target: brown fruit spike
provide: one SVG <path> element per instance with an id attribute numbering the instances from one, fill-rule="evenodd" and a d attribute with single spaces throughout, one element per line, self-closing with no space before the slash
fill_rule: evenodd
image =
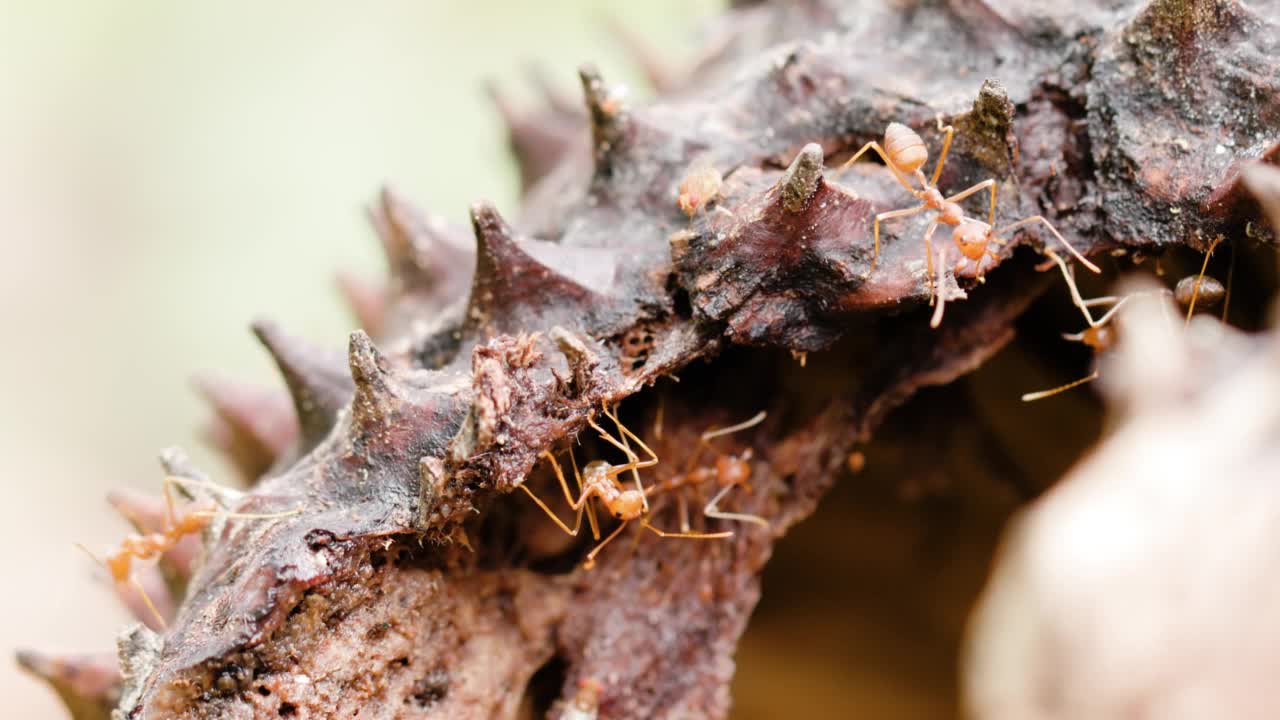
<path id="1" fill-rule="evenodd" d="M 470 210 L 477 246 L 476 268 L 466 320 L 468 333 L 481 334 L 512 333 L 520 329 L 541 330 L 555 324 L 543 321 L 544 308 L 563 308 L 575 305 L 580 308 L 599 308 L 611 305 L 607 299 L 544 264 L 524 251 L 510 228 L 492 205 L 477 202 Z"/>
<path id="2" fill-rule="evenodd" d="M 1242 177 L 1245 185 L 1258 201 L 1272 226 L 1273 232 L 1280 236 L 1280 168 L 1259 163 L 1250 165 L 1243 170 Z"/>
<path id="3" fill-rule="evenodd" d="M 495 83 L 488 83 L 487 89 L 491 99 L 506 125 L 510 147 L 516 159 L 520 172 L 522 188 L 525 192 L 561 162 L 581 136 L 582 120 L 567 118 L 557 109 L 550 113 L 520 112 Z"/>
<path id="4" fill-rule="evenodd" d="M 382 335 L 387 308 L 387 292 L 382 288 L 350 272 L 339 272 L 334 279 L 339 291 L 350 308 L 358 324 L 370 334 L 377 336 Z"/>
<path id="5" fill-rule="evenodd" d="M 59 696 L 67 708 L 72 720 L 109 720 L 112 711 L 120 696 L 121 677 L 115 653 L 54 655 L 21 650 L 15 655 L 19 666 L 28 672 L 48 683 Z"/>
<path id="6" fill-rule="evenodd" d="M 378 351 L 367 334 L 361 331 L 351 333 L 348 359 L 351 377 L 354 381 L 354 394 L 351 405 L 353 427 L 366 431 L 376 429 L 384 424 L 396 410 L 399 393 L 385 357 Z"/>
<path id="7" fill-rule="evenodd" d="M 821 147 L 815 143 L 810 143 L 803 148 L 793 161 L 786 172 L 780 179 L 778 185 L 783 207 L 789 213 L 799 213 L 804 211 L 817 191 L 822 178 L 824 156 Z"/>
<path id="8" fill-rule="evenodd" d="M 607 85 L 594 65 L 583 65 L 579 72 L 591 125 L 594 155 L 597 174 L 609 174 L 613 171 L 612 164 L 617 149 L 625 140 L 629 132 L 630 124 L 622 99 L 622 92 Z"/>
<path id="9" fill-rule="evenodd" d="M 384 187 L 376 204 L 368 210 L 369 218 L 382 243 L 390 274 L 390 289 L 394 296 L 419 295 L 432 302 L 437 310 L 465 291 L 469 276 L 468 268 L 474 263 L 474 255 L 462 229 L 453 226 L 441 217 L 422 211 L 390 187 Z"/>
<path id="10" fill-rule="evenodd" d="M 616 16 L 608 15 L 606 21 L 608 30 L 655 91 L 660 94 L 666 94 L 678 89 L 680 82 L 675 71 L 668 64 L 656 48 L 650 45 L 647 40 Z"/>
<path id="11" fill-rule="evenodd" d="M 253 482 L 272 467 L 275 462 L 293 443 L 298 434 L 297 423 L 287 397 L 279 392 L 263 390 L 250 386 L 209 376 L 199 376 L 193 380 L 196 390 L 213 406 L 216 416 L 206 429 L 206 439 L 214 447 L 223 452 L 248 482 Z"/>
<path id="12" fill-rule="evenodd" d="M 252 326 L 253 332 L 271 354 L 279 368 L 292 397 L 301 432 L 301 452 L 306 452 L 331 431 L 339 413 L 349 402 L 355 387 L 340 354 L 325 352 L 307 342 L 284 333 L 270 320 L 258 320 Z"/>

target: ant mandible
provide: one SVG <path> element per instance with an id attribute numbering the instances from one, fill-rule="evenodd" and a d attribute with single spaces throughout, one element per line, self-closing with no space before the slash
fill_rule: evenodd
<path id="1" fill-rule="evenodd" d="M 709 518 L 753 523 L 765 527 L 770 526 L 766 520 L 756 515 L 723 511 L 719 509 L 719 504 L 733 488 L 740 486 L 750 492 L 752 450 L 748 448 L 738 455 L 718 454 L 712 465 L 698 465 L 703 453 L 711 448 L 711 443 L 713 439 L 755 427 L 765 420 L 768 413 L 761 411 L 748 420 L 723 428 L 710 428 L 701 434 L 696 450 L 690 457 L 684 472 L 667 478 L 648 488 L 647 493 L 676 491 L 683 487 L 699 487 L 712 480 L 721 488 L 702 508 L 703 515 Z M 682 531 L 688 532 L 690 527 L 686 500 L 683 494 L 677 494 Z"/>
<path id="2" fill-rule="evenodd" d="M 997 191 L 995 179 L 986 179 L 956 194 L 944 197 L 936 186 L 946 160 L 956 130 L 952 125 L 943 125 L 940 114 L 937 119 L 938 129 L 946 135 L 933 175 L 927 179 L 921 170 L 928 159 L 928 151 L 923 141 L 915 131 L 900 123 L 890 123 L 886 129 L 883 147 L 875 141 L 868 142 L 838 169 L 837 174 L 843 173 L 868 150 L 875 151 L 898 182 L 922 203 L 914 207 L 878 213 L 875 217 L 873 228 L 874 250 L 872 268 L 876 266 L 880 249 L 880 222 L 891 218 L 912 216 L 929 209 L 939 212 L 925 231 L 925 251 L 927 266 L 927 283 L 934 284 L 934 261 L 932 249 L 932 236 L 939 224 L 953 226 L 953 239 L 962 257 L 956 268 L 957 272 L 964 271 L 971 262 L 979 278 L 986 269 L 985 261 L 997 257 L 989 247 L 991 243 L 1004 244 L 1001 236 L 1020 227 L 1035 223 L 1042 223 L 1072 255 L 1096 274 L 1101 271 L 1069 244 L 1046 218 L 1036 215 L 994 230 Z M 990 190 L 989 217 L 986 222 L 967 217 L 959 201 L 984 190 Z M 921 185 L 918 189 L 907 179 L 913 177 Z"/>
<path id="3" fill-rule="evenodd" d="M 256 514 L 233 513 L 211 510 L 194 510 L 184 513 L 176 512 L 171 490 L 174 485 L 208 486 L 213 484 L 202 481 L 174 476 L 167 476 L 163 479 L 165 507 L 164 527 L 160 532 L 131 533 L 122 540 L 118 549 L 101 559 L 82 545 L 77 546 L 106 568 L 116 584 L 129 585 L 141 598 L 161 628 L 166 627 L 166 622 L 133 571 L 133 562 L 153 561 L 176 546 L 184 537 L 203 531 L 215 518 L 244 519 L 273 519 L 291 516 L 300 513 L 301 509 L 278 513 Z M 230 492 L 227 488 L 213 486 L 220 493 Z"/>
<path id="4" fill-rule="evenodd" d="M 651 489 L 647 490 L 640 484 L 638 474 L 634 474 L 636 488 L 626 489 L 618 479 L 621 474 L 653 466 L 659 462 L 658 457 L 644 442 L 621 423 L 614 410 L 605 405 L 602 412 L 615 424 L 622 438 L 635 441 L 650 458 L 641 460 L 627 443 L 619 440 L 599 426 L 592 418 L 587 423 L 599 433 L 600 437 L 624 453 L 629 461 L 620 465 L 614 465 L 602 460 L 592 461 L 583 468 L 580 476 L 574 461 L 575 478 L 579 487 L 579 497 L 575 500 L 559 463 L 550 452 L 544 451 L 540 455 L 549 461 L 570 507 L 576 514 L 572 529 L 564 522 L 531 490 L 523 482 L 520 486 L 549 517 L 568 535 L 576 537 L 580 530 L 584 513 L 590 514 L 590 502 L 592 498 L 598 499 L 621 524 L 586 556 L 584 568 L 592 568 L 599 553 L 634 520 L 640 520 L 642 526 L 661 537 L 697 539 L 720 539 L 732 537 L 733 533 L 672 532 L 664 531 L 650 524 L 647 516 L 649 509 L 647 499 Z M 599 539 L 593 515 L 591 519 L 594 538 Z"/>

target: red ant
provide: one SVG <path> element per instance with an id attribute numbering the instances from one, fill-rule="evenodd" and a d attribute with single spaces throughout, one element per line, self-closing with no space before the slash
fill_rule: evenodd
<path id="1" fill-rule="evenodd" d="M 577 514 L 572 529 L 523 483 L 519 485 L 563 531 L 575 538 L 580 530 L 584 512 L 589 515 L 594 538 L 600 540 L 590 502 L 592 498 L 598 499 L 615 518 L 621 521 L 617 529 L 598 544 L 585 558 L 584 567 L 588 569 L 594 566 L 596 556 L 634 520 L 640 520 L 641 526 L 661 537 L 700 539 L 719 539 L 731 537 L 734 533 L 672 532 L 664 531 L 652 525 L 647 517 L 649 510 L 647 498 L 654 488 L 645 489 L 640 482 L 637 470 L 658 464 L 658 457 L 644 442 L 621 423 L 614 410 L 604 405 L 603 412 L 617 427 L 622 440 L 617 439 L 589 418 L 588 424 L 597 431 L 602 439 L 616 447 L 626 455 L 628 462 L 616 466 L 600 459 L 590 462 L 578 473 L 576 460 L 573 465 L 580 496 L 575 500 L 559 463 L 550 452 L 545 451 L 540 455 L 549 461 L 570 507 Z M 624 488 L 617 476 L 632 471 L 636 488 Z M 634 440 L 650 458 L 642 461 L 629 446 L 627 439 Z"/>
<path id="2" fill-rule="evenodd" d="M 698 465 L 705 451 L 711 448 L 710 440 L 757 426 L 766 419 L 766 411 L 761 411 L 748 420 L 723 428 L 710 428 L 701 434 L 696 450 L 690 457 L 684 472 L 665 478 L 649 488 L 646 492 L 674 492 L 684 487 L 700 487 L 712 480 L 721 488 L 702 508 L 703 515 L 710 518 L 754 523 L 768 528 L 768 521 L 756 515 L 721 511 L 718 505 L 733 488 L 741 486 L 751 493 L 750 481 L 752 474 L 752 452 L 750 448 L 738 455 L 718 454 L 712 465 Z M 688 509 L 684 494 L 677 494 L 682 530 L 687 532 L 689 528 Z"/>
<path id="3" fill-rule="evenodd" d="M 185 484 L 212 485 L 201 481 L 168 475 L 164 479 L 164 496 L 166 509 L 163 529 L 159 532 L 143 533 L 129 533 L 116 551 L 108 554 L 103 561 L 82 545 L 77 546 L 106 568 L 116 584 L 128 584 L 136 591 L 155 618 L 160 628 L 166 627 L 166 621 L 133 572 L 132 563 L 136 561 L 153 561 L 175 547 L 184 537 L 203 531 L 214 518 L 261 519 L 282 518 L 300 513 L 300 509 L 281 513 L 255 514 L 232 513 L 210 510 L 194 510 L 180 514 L 176 513 L 171 491 L 172 486 Z M 214 487 L 218 492 L 227 492 L 227 489 Z"/>
<path id="4" fill-rule="evenodd" d="M 1057 264 L 1066 282 L 1074 304 L 1080 309 L 1088 326 L 1079 333 L 1063 334 L 1064 339 L 1084 343 L 1096 353 L 1109 350 L 1115 344 L 1116 334 L 1109 322 L 1128 300 L 1136 296 L 1132 294 L 1124 297 L 1108 296 L 1084 300 L 1065 262 L 1052 251 L 1045 251 L 1052 262 Z M 1209 259 L 1223 239 L 1219 235 L 1210 244 L 1198 274 L 1185 277 L 1178 282 L 1175 291 L 1161 290 L 1161 294 L 1172 295 L 1178 304 L 1187 308 L 1186 324 L 1190 323 L 1198 300 L 1202 298 L 1211 306 L 1223 302 L 1222 322 L 1227 323 L 1229 307 L 1231 274 L 1234 263 L 1234 253 L 1226 287 L 1213 278 L 1206 275 Z M 1048 390 L 1024 394 L 1021 399 L 1026 402 L 1043 399 L 1097 379 L 1098 371 L 1096 367 L 1088 376 Z M 1101 305 L 1112 306 L 1096 321 L 1088 309 Z"/>
<path id="5" fill-rule="evenodd" d="M 601 684 L 593 678 L 585 677 L 579 681 L 577 691 L 572 702 L 566 706 L 560 716 L 560 720 L 595 720 L 598 716 L 599 700 L 603 689 Z"/>
<path id="6" fill-rule="evenodd" d="M 997 255 L 989 246 L 1006 244 L 1001 236 L 1020 227 L 1035 223 L 1042 223 L 1074 257 L 1095 273 L 1101 270 L 1070 245 L 1047 219 L 1037 214 L 998 229 L 994 228 L 997 192 L 995 179 L 984 180 L 956 194 L 944 197 L 935 186 L 944 166 L 955 131 L 953 126 L 943 125 L 940 115 L 937 120 L 939 131 L 946 133 L 939 159 L 931 177 L 927 179 L 921 170 L 928 159 L 928 150 L 919 135 L 908 127 L 899 123 L 890 123 L 885 133 L 883 146 L 874 141 L 869 142 L 840 167 L 836 174 L 842 173 L 869 149 L 875 151 L 898 182 L 922 203 L 914 207 L 880 213 L 875 216 L 873 228 L 874 248 L 872 267 L 876 266 L 880 249 L 880 222 L 891 218 L 912 216 L 931 208 L 939 213 L 930 223 L 924 237 L 927 268 L 927 281 L 931 286 L 935 283 L 932 237 L 939 224 L 953 226 L 952 237 L 961 256 L 954 270 L 958 273 L 972 269 L 980 279 Z M 986 222 L 967 217 L 959 201 L 984 190 L 990 190 L 989 214 Z M 941 321 L 941 313 L 935 313 L 934 328 Z M 919 183 L 919 189 L 911 185 L 908 175 Z"/>
<path id="7" fill-rule="evenodd" d="M 692 162 L 678 188 L 679 192 L 677 203 L 680 209 L 690 218 L 707 205 L 719 198 L 723 181 L 722 175 L 712 164 L 708 156 L 700 155 Z"/>

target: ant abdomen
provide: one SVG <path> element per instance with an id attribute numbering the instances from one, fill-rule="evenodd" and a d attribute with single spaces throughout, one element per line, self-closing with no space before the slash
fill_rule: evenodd
<path id="1" fill-rule="evenodd" d="M 928 151 L 923 141 L 917 133 L 905 125 L 896 122 L 888 124 L 884 138 L 884 147 L 892 162 L 900 169 L 909 174 L 914 172 L 924 165 L 928 158 Z"/>
<path id="2" fill-rule="evenodd" d="M 1179 305 L 1185 309 L 1193 307 L 1193 301 L 1199 309 L 1212 309 L 1220 306 L 1226 295 L 1226 289 L 1220 281 L 1208 275 L 1191 275 L 1181 279 L 1177 284 L 1174 291 L 1175 298 Z"/>

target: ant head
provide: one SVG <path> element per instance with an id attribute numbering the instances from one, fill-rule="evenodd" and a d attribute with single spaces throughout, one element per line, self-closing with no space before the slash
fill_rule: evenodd
<path id="1" fill-rule="evenodd" d="M 631 489 L 622 492 L 609 506 L 611 513 L 619 520 L 628 521 L 636 519 L 644 512 L 645 500 L 643 494 L 637 490 Z"/>
<path id="2" fill-rule="evenodd" d="M 966 222 L 957 225 L 953 231 L 953 239 L 962 254 L 968 259 L 977 261 L 981 259 L 986 251 L 990 240 L 990 228 L 975 222 Z"/>
<path id="3" fill-rule="evenodd" d="M 1081 333 L 1080 341 L 1097 351 L 1103 351 L 1108 349 L 1115 343 L 1116 337 L 1115 330 L 1108 324 L 1088 328 Z"/>
<path id="4" fill-rule="evenodd" d="M 895 122 L 890 124 L 886 129 L 884 140 L 884 148 L 886 153 L 896 166 L 903 172 L 910 173 L 914 172 L 924 165 L 928 158 L 928 151 L 919 135 L 907 126 Z"/>
<path id="5" fill-rule="evenodd" d="M 678 198 L 678 206 L 686 215 L 692 217 L 702 205 L 702 200 L 700 196 L 696 191 L 683 189 Z"/>

